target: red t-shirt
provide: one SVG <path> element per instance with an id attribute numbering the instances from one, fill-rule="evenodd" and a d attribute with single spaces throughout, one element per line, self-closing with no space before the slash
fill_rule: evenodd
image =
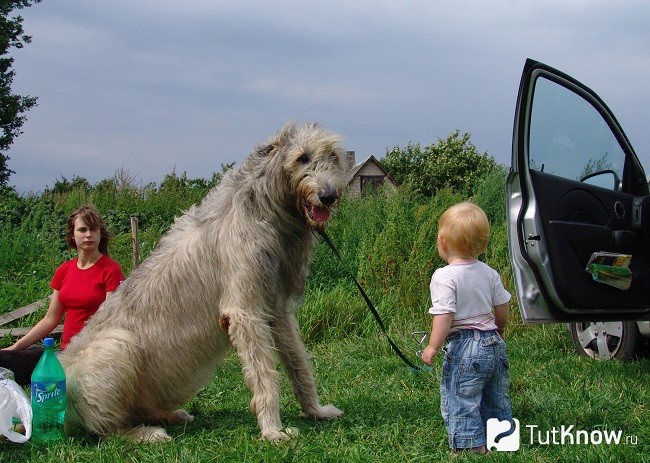
<path id="1" fill-rule="evenodd" d="M 61 344 L 62 349 L 66 347 L 72 337 L 80 331 L 86 322 L 97 310 L 106 297 L 107 292 L 115 291 L 124 277 L 121 268 L 118 263 L 107 256 L 103 254 L 98 261 L 90 268 L 81 270 L 77 266 L 77 258 L 65 262 L 56 270 L 50 285 L 52 289 L 59 291 L 59 299 L 65 314 Z"/>

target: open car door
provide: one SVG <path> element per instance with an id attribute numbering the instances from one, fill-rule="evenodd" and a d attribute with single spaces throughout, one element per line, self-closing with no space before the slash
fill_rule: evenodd
<path id="1" fill-rule="evenodd" d="M 520 310 L 525 322 L 640 320 L 650 318 L 650 200 L 645 173 L 629 141 L 611 111 L 593 91 L 569 76 L 539 62 L 527 59 L 522 75 L 515 114 L 511 168 L 506 182 L 509 249 Z"/>

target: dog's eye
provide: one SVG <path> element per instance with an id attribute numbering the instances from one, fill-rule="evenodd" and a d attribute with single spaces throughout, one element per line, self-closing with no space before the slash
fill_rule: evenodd
<path id="1" fill-rule="evenodd" d="M 338 165 L 340 161 L 339 156 L 335 153 L 331 153 L 331 155 L 330 156 L 333 164 Z"/>
<path id="2" fill-rule="evenodd" d="M 309 163 L 310 159 L 308 155 L 304 154 L 298 158 L 298 162 L 301 164 L 305 164 Z"/>

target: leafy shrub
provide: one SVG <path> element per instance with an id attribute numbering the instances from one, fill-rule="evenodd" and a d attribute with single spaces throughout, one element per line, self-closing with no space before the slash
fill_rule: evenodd
<path id="1" fill-rule="evenodd" d="M 19 223 L 21 217 L 24 213 L 26 205 L 25 206 L 26 201 L 18 195 L 14 189 L 6 186 L 0 185 L 0 225 L 15 225 Z"/>
<path id="2" fill-rule="evenodd" d="M 496 166 L 496 161 L 485 152 L 481 154 L 470 141 L 470 135 L 466 133 L 461 136 L 459 131 L 454 131 L 444 140 L 438 139 L 437 143 L 428 145 L 423 148 L 418 144 L 409 143 L 405 149 L 396 147 L 382 158 L 382 163 L 387 170 L 399 184 L 410 183 L 415 192 L 426 197 L 432 197 L 441 189 L 450 188 L 468 197 L 475 194 L 480 180 Z"/>

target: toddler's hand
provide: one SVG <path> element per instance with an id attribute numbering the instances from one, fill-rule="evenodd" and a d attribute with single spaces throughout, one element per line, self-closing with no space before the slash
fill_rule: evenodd
<path id="1" fill-rule="evenodd" d="M 432 347 L 433 346 L 427 345 L 423 351 L 421 357 L 422 361 L 426 364 L 428 365 L 432 365 L 433 361 L 433 359 L 439 350 Z"/>

